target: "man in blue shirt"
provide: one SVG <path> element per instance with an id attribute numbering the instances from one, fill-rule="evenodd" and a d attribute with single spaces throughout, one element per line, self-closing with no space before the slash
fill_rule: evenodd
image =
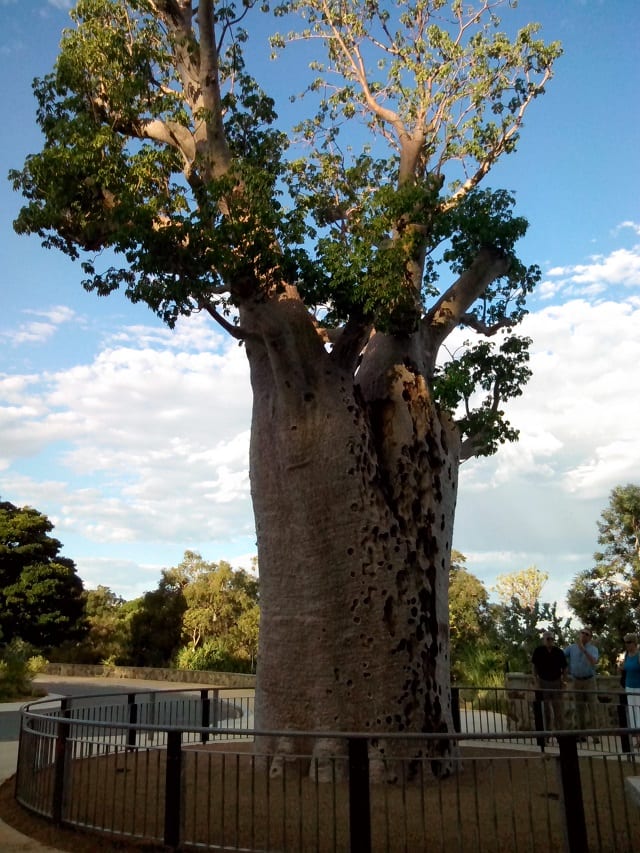
<path id="1" fill-rule="evenodd" d="M 580 631 L 576 641 L 565 649 L 564 653 L 568 663 L 569 673 L 573 682 L 572 686 L 576 712 L 577 729 L 593 728 L 596 724 L 595 708 L 596 704 L 596 668 L 599 656 L 598 648 L 592 643 L 592 631 L 585 626 Z M 599 742 L 599 737 L 593 737 L 594 742 Z M 583 737 L 578 739 L 584 742 L 587 738 Z"/>

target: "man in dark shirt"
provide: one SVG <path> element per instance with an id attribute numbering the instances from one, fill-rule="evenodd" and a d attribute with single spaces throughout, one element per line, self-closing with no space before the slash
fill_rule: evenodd
<path id="1" fill-rule="evenodd" d="M 567 660 L 562 650 L 555 645 L 553 632 L 547 631 L 543 635 L 543 643 L 534 650 L 532 657 L 533 673 L 536 680 L 536 686 L 541 690 L 544 710 L 545 726 L 546 730 L 560 730 L 564 729 L 563 701 L 562 691 L 566 681 L 567 667 Z M 553 715 L 553 727 L 550 723 Z"/>

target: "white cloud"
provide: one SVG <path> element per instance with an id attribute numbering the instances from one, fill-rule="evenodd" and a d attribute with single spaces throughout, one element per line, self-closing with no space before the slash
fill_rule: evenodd
<path id="1" fill-rule="evenodd" d="M 0 333 L 0 339 L 6 340 L 16 347 L 26 344 L 41 344 L 50 340 L 56 333 L 61 325 L 68 323 L 83 323 L 80 317 L 71 309 L 65 306 L 55 306 L 45 311 L 28 310 L 23 313 L 40 318 L 27 322 L 21 323 L 17 329 Z"/>
<path id="2" fill-rule="evenodd" d="M 78 574 L 83 580 L 86 589 L 95 589 L 99 586 L 107 586 L 123 598 L 130 599 L 140 597 L 146 592 L 156 588 L 163 568 L 170 567 L 165 565 L 143 563 L 124 558 L 86 557 L 80 557 L 74 558 Z"/>
<path id="3" fill-rule="evenodd" d="M 632 221 L 624 221 L 618 226 L 618 230 L 629 229 L 639 236 L 640 236 L 640 224 Z"/>
<path id="4" fill-rule="evenodd" d="M 221 347 L 222 339 L 210 324 L 195 318 L 193 339 L 182 325 L 174 335 L 167 330 L 142 327 L 125 328 L 91 362 L 40 376 L 3 377 L 0 388 L 9 404 L 0 409 L 4 470 L 21 459 L 43 466 L 37 478 L 4 476 L 5 485 L 34 504 L 42 490 L 42 477 L 47 480 L 43 510 L 54 502 L 60 506 L 56 523 L 62 531 L 73 530 L 96 542 L 166 541 L 223 540 L 252 533 L 253 525 L 249 499 L 248 452 L 251 397 L 245 352 L 233 343 Z M 208 335 L 209 350 L 203 349 Z"/>
<path id="5" fill-rule="evenodd" d="M 608 288 L 615 286 L 631 288 L 640 286 L 640 246 L 636 245 L 630 249 L 624 248 L 617 249 L 606 255 L 594 255 L 588 263 L 566 266 L 556 266 L 546 272 L 547 277 L 540 285 L 539 295 L 543 298 L 549 298 L 563 291 L 566 296 L 595 296 L 605 293 Z M 640 234 L 640 226 L 630 222 L 625 222 L 620 227 L 630 228 Z"/>
<path id="6" fill-rule="evenodd" d="M 455 546 L 470 557 L 469 570 L 480 568 L 487 574 L 518 570 L 533 562 L 551 575 L 550 582 L 561 584 L 561 577 L 588 566 L 596 546 L 596 521 L 606 505 L 610 491 L 617 483 L 640 482 L 640 442 L 637 438 L 640 426 L 636 401 L 640 398 L 640 307 L 633 298 L 625 302 L 606 301 L 596 305 L 579 299 L 531 313 L 523 322 L 522 332 L 533 338 L 532 359 L 533 376 L 522 397 L 507 404 L 507 416 L 520 431 L 520 442 L 502 447 L 495 457 L 470 461 L 462 466 Z M 495 543 L 500 542 L 503 549 L 496 554 Z"/>

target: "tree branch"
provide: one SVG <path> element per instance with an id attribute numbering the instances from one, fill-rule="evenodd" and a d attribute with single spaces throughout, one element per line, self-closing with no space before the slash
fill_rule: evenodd
<path id="1" fill-rule="evenodd" d="M 331 360 L 348 370 L 354 371 L 361 353 L 372 332 L 373 327 L 370 321 L 359 312 L 353 311 L 346 324 L 340 330 L 338 336 L 334 339 L 333 346 L 330 356 Z"/>
<path id="2" fill-rule="evenodd" d="M 470 435 L 461 442 L 460 462 L 464 461 L 476 455 L 491 437 L 491 431 L 490 427 L 487 426 Z M 492 415 L 497 415 L 501 399 L 499 381 L 496 379 L 493 385 L 492 394 L 492 402 L 489 410 Z M 468 399 L 465 404 L 468 412 Z"/>
<path id="3" fill-rule="evenodd" d="M 200 97 L 202 102 L 203 126 L 207 129 L 204 138 L 200 139 L 196 135 L 196 143 L 199 151 L 204 155 L 213 177 L 220 177 L 228 172 L 231 161 L 231 157 L 224 128 L 222 110 L 218 58 L 218 49 L 215 37 L 213 18 L 213 0 L 200 0 L 197 12 L 200 39 L 199 72 Z"/>
<path id="4" fill-rule="evenodd" d="M 253 336 L 250 333 L 231 323 L 223 317 L 211 303 L 201 297 L 197 299 L 198 308 L 205 311 L 232 337 L 237 340 L 243 341 Z"/>
<path id="5" fill-rule="evenodd" d="M 491 247 L 482 247 L 471 265 L 431 308 L 422 321 L 422 333 L 428 335 L 434 352 L 455 327 L 464 321 L 467 310 L 484 291 L 490 283 L 508 271 L 510 264 L 509 259 L 500 251 Z"/>
<path id="6" fill-rule="evenodd" d="M 500 330 L 504 328 L 508 328 L 514 325 L 514 321 L 506 316 L 495 323 L 490 325 L 485 323 L 471 313 L 464 313 L 460 319 L 460 323 L 487 337 L 492 337 Z"/>
<path id="7" fill-rule="evenodd" d="M 514 120 L 508 129 L 504 131 L 496 143 L 487 153 L 476 170 L 440 208 L 444 212 L 453 209 L 460 201 L 464 197 L 479 184 L 491 169 L 495 163 L 507 150 L 509 143 L 521 128 L 525 113 L 528 107 L 552 76 L 552 70 L 547 68 L 542 79 L 522 102 Z"/>
<path id="8" fill-rule="evenodd" d="M 368 109 L 383 122 L 390 124 L 395 128 L 400 138 L 405 130 L 397 112 L 381 106 L 374 96 L 368 82 L 365 64 L 358 48 L 354 43 L 353 55 L 340 31 L 340 25 L 334 23 L 330 6 L 325 2 L 323 6 L 323 11 L 331 31 L 333 40 L 337 43 L 346 62 L 351 68 L 355 78 L 361 88 Z"/>

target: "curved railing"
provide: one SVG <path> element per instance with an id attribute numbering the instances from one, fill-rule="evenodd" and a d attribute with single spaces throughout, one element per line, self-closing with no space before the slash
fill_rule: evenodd
<path id="1" fill-rule="evenodd" d="M 624 790 L 640 770 L 632 742 L 637 732 L 628 728 L 624 693 L 617 691 L 597 696 L 589 729 L 546 732 L 544 698 L 534 690 L 454 688 L 453 697 L 455 733 L 422 735 L 307 732 L 257 732 L 253 725 L 253 694 L 219 689 L 191 689 L 40 700 L 23 708 L 15 792 L 20 804 L 62 826 L 186 849 L 325 851 L 466 850 L 483 851 L 510 850 L 631 851 L 640 849 L 640 816 Z M 277 761 L 261 752 L 261 743 L 275 740 L 284 745 Z M 317 744 L 313 759 L 301 748 L 311 737 Z M 566 695 L 567 719 L 571 721 L 571 694 Z"/>

